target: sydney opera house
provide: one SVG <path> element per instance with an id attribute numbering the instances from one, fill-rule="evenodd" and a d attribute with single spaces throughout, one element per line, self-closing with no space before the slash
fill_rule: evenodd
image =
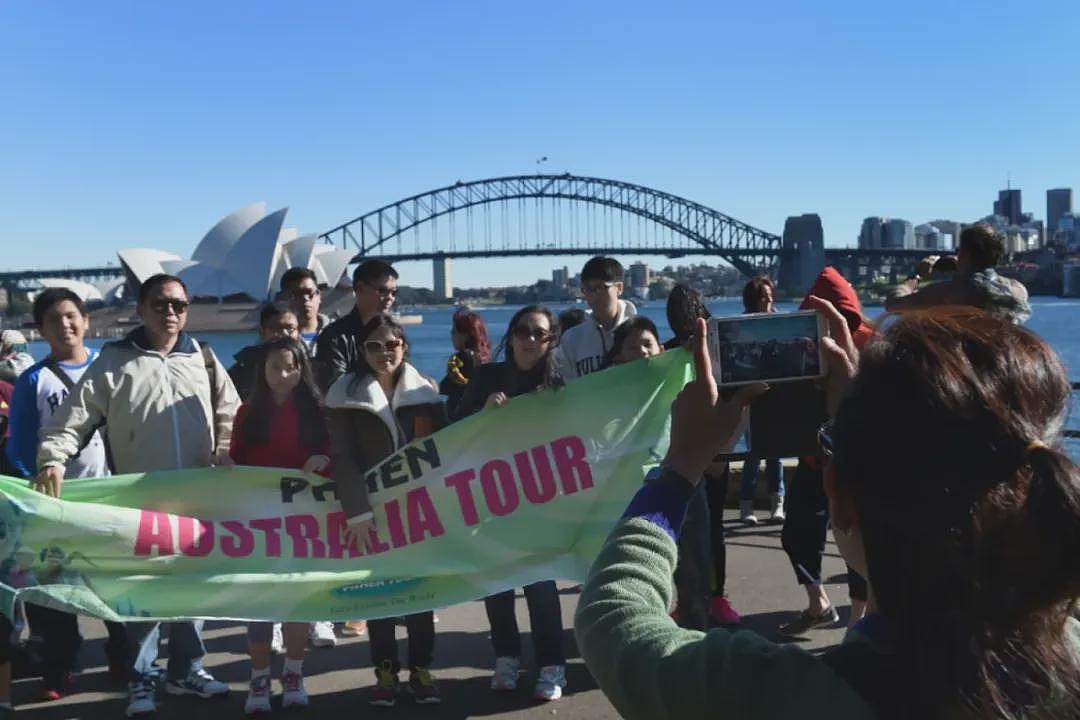
<path id="1" fill-rule="evenodd" d="M 296 229 L 284 227 L 287 208 L 267 214 L 265 204 L 260 202 L 244 207 L 228 215 L 211 228 L 197 245 L 190 259 L 154 249 L 124 249 L 117 254 L 129 283 L 133 288 L 152 275 L 164 272 L 178 276 L 185 282 L 191 298 L 238 298 L 244 296 L 256 301 L 268 300 L 276 294 L 281 276 L 292 267 L 308 267 L 315 273 L 319 283 L 333 287 L 340 281 L 354 252 L 320 242 L 316 234 L 300 235 Z"/>

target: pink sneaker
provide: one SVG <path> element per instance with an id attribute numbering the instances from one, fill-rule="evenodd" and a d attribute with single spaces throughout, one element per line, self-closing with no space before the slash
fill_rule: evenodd
<path id="1" fill-rule="evenodd" d="M 732 606 L 727 598 L 723 596 L 717 596 L 713 598 L 710 610 L 710 616 L 718 625 L 726 627 L 737 625 L 741 622 L 741 617 Z"/>

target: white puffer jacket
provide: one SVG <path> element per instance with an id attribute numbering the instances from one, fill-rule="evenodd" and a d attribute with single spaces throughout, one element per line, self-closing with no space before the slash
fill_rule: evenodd
<path id="1" fill-rule="evenodd" d="M 143 472 L 208 466 L 216 449 L 229 449 L 233 420 L 241 401 L 223 365 L 213 356 L 217 406 L 213 409 L 209 370 L 198 342 L 183 332 L 168 355 L 148 349 L 143 327 L 137 328 L 119 342 L 107 343 L 41 432 L 37 458 L 37 468 L 64 464 L 98 428 L 103 428 L 115 473 Z"/>

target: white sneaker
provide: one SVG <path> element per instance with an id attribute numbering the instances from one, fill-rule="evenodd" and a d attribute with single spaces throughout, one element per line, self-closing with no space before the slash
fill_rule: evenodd
<path id="1" fill-rule="evenodd" d="M 244 710 L 245 714 L 250 715 L 261 713 L 271 713 L 271 682 L 269 673 L 251 678 L 249 685 L 249 691 L 245 703 Z"/>
<path id="2" fill-rule="evenodd" d="M 332 647 L 336 646 L 336 636 L 334 630 L 334 623 L 329 621 L 312 622 L 309 626 L 309 640 L 315 648 Z"/>
<path id="3" fill-rule="evenodd" d="M 155 683 L 148 681 L 128 683 L 128 704 L 125 711 L 126 718 L 151 714 L 156 712 L 155 691 Z"/>
<path id="4" fill-rule="evenodd" d="M 564 665 L 554 665 L 541 668 L 534 688 L 534 697 L 539 700 L 552 701 L 561 698 L 563 688 L 567 685 Z"/>
<path id="5" fill-rule="evenodd" d="M 227 694 L 230 690 L 228 685 L 215 679 L 201 666 L 196 665 L 188 676 L 182 680 L 167 680 L 165 687 L 166 693 L 170 695 L 194 695 L 204 699 Z"/>
<path id="6" fill-rule="evenodd" d="M 753 500 L 742 500 L 740 503 L 740 521 L 745 524 L 752 525 L 758 525 L 758 519 L 754 514 L 754 505 Z"/>
<path id="7" fill-rule="evenodd" d="M 283 636 L 281 623 L 274 623 L 272 628 L 271 651 L 274 655 L 279 655 L 285 652 Z"/>
<path id="8" fill-rule="evenodd" d="M 770 521 L 775 524 L 780 524 L 785 521 L 784 496 L 772 495 L 771 498 L 771 508 Z"/>
<path id="9" fill-rule="evenodd" d="M 491 682 L 491 689 L 497 691 L 511 691 L 516 690 L 518 678 L 520 671 L 520 659 L 513 657 L 505 656 L 496 658 L 494 672 Z"/>
<path id="10" fill-rule="evenodd" d="M 298 673 L 285 671 L 281 677 L 281 681 L 283 692 L 281 703 L 282 708 L 299 707 L 306 707 L 309 703 L 308 697 L 303 684 L 303 676 Z"/>

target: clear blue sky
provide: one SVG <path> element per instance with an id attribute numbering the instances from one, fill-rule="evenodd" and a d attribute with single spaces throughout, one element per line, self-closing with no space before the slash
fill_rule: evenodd
<path id="1" fill-rule="evenodd" d="M 304 232 L 321 231 L 388 202 L 455 181 L 534 171 L 536 157 L 549 156 L 548 170 L 630 180 L 688 197 L 778 234 L 787 215 L 815 211 L 822 216 L 829 246 L 854 243 L 862 217 L 881 213 L 918 222 L 940 217 L 969 220 L 986 215 L 1008 172 L 1024 193 L 1025 208 L 1044 218 L 1046 188 L 1080 185 L 1079 2 L 941 0 L 894 3 L 789 0 L 756 3 L 518 2 L 11 2 L 0 3 L 0 269 L 100 264 L 122 247 L 157 247 L 188 256 L 203 233 L 225 213 L 255 200 L 290 208 L 289 222 Z M 459 286 L 533 281 L 557 261 L 458 262 L 454 279 Z M 406 282 L 430 285 L 429 266 L 405 268 Z"/>

